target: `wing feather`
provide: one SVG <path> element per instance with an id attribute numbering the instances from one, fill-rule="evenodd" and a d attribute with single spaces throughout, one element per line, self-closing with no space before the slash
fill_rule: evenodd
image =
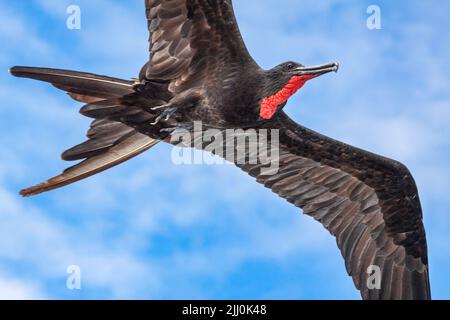
<path id="1" fill-rule="evenodd" d="M 215 74 L 210 71 L 220 67 L 222 74 L 227 72 L 227 67 L 232 71 L 234 63 L 243 61 L 256 66 L 245 45 L 239 30 L 234 13 L 231 0 L 212 1 L 198 0 L 145 0 L 150 36 L 150 62 L 146 64 L 141 72 L 141 76 L 148 80 L 167 81 L 173 82 L 170 87 L 173 92 L 178 92 L 187 87 L 191 88 L 204 80 L 203 76 L 206 71 L 210 75 Z"/>
<path id="2" fill-rule="evenodd" d="M 331 139 L 298 125 L 290 119 L 283 112 L 276 119 L 261 126 L 262 129 L 276 129 L 280 132 L 278 170 L 261 171 L 268 163 L 249 164 L 238 161 L 248 157 L 255 146 L 237 146 L 234 150 L 247 150 L 245 155 L 235 157 L 235 164 L 262 184 L 290 202 L 321 223 L 334 236 L 344 258 L 346 268 L 364 299 L 430 299 L 426 237 L 422 220 L 422 213 L 417 189 L 413 178 L 406 167 L 397 162 L 353 147 Z M 372 265 L 380 268 L 381 274 L 381 289 L 369 287 L 370 278 L 369 269 Z M 226 155 L 226 150 L 220 150 L 219 155 Z M 203 148 L 208 149 L 205 142 Z"/>

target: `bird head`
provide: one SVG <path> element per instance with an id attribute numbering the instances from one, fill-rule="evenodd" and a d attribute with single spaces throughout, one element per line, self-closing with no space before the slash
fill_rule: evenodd
<path id="1" fill-rule="evenodd" d="M 284 106 L 288 99 L 301 88 L 302 88 L 307 81 L 330 72 L 337 72 L 339 68 L 339 64 L 335 62 L 322 65 L 307 67 L 299 63 L 293 62 L 287 62 L 281 64 L 270 70 L 266 71 L 266 77 L 267 81 L 264 90 L 263 99 L 261 103 L 260 117 L 264 119 L 271 119 L 280 108 L 280 107 Z"/>

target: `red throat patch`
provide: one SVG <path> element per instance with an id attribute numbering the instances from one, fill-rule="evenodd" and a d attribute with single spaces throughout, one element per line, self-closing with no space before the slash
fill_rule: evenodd
<path id="1" fill-rule="evenodd" d="M 307 81 L 311 79 L 316 77 L 316 75 L 306 75 L 302 76 L 296 76 L 292 77 L 288 84 L 275 94 L 269 97 L 264 98 L 261 103 L 260 110 L 260 117 L 267 120 L 272 118 L 275 114 L 280 106 L 284 103 L 294 94 L 301 88 L 302 88 Z"/>

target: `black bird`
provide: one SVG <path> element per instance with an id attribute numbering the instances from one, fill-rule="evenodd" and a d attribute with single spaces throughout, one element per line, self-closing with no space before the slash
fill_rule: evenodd
<path id="1" fill-rule="evenodd" d="M 267 71 L 260 68 L 247 51 L 236 23 L 231 0 L 145 0 L 150 36 L 150 60 L 141 70 L 139 79 L 130 81 L 80 72 L 42 68 L 14 67 L 10 72 L 15 76 L 45 81 L 66 92 L 75 100 L 87 103 L 81 110 L 82 114 L 95 119 L 88 133 L 88 141 L 65 152 L 62 157 L 65 161 L 84 160 L 60 175 L 42 184 L 22 191 L 22 196 L 31 196 L 70 184 L 115 166 L 147 150 L 161 141 L 170 142 L 170 137 L 180 128 L 193 131 L 193 121 L 201 121 L 205 127 L 223 130 L 230 128 L 279 129 L 279 170 L 272 174 L 262 173 L 260 164 L 236 163 L 240 168 L 318 221 L 334 236 L 345 260 L 347 270 L 364 299 L 430 299 L 426 239 L 417 187 L 408 169 L 400 163 L 356 148 L 316 133 L 294 122 L 282 110 L 289 98 L 309 80 L 323 74 L 338 70 L 338 63 L 308 68 L 296 62 L 287 62 Z M 377 266 L 381 272 L 379 286 L 370 287 L 372 266 Z"/>

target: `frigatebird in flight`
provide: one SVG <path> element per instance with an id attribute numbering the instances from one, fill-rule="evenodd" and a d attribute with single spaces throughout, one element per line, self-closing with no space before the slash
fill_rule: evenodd
<path id="1" fill-rule="evenodd" d="M 169 142 L 170 136 L 180 128 L 191 131 L 193 121 L 200 121 L 210 128 L 262 128 L 279 130 L 279 171 L 269 175 L 259 170 L 259 164 L 236 164 L 260 182 L 319 222 L 334 236 L 345 260 L 345 266 L 364 299 L 431 299 L 430 291 L 426 239 L 417 187 L 408 169 L 400 163 L 348 145 L 319 134 L 294 122 L 283 110 L 289 98 L 310 79 L 338 70 L 338 63 L 333 63 L 312 67 L 293 62 L 282 63 L 270 70 L 264 70 L 252 59 L 242 39 L 234 14 L 231 0 L 145 0 L 150 36 L 150 58 L 141 71 L 138 79 L 130 81 L 81 72 L 31 67 L 14 67 L 9 71 L 15 76 L 45 81 L 66 92 L 74 99 L 87 104 L 81 110 L 81 114 L 95 119 L 87 135 L 88 141 L 63 153 L 62 158 L 69 161 L 84 160 L 63 173 L 39 185 L 22 191 L 22 196 L 31 196 L 67 185 L 106 170 L 142 153 L 161 141 Z M 378 285 L 370 286 L 372 266 L 377 266 L 380 271 Z"/>

